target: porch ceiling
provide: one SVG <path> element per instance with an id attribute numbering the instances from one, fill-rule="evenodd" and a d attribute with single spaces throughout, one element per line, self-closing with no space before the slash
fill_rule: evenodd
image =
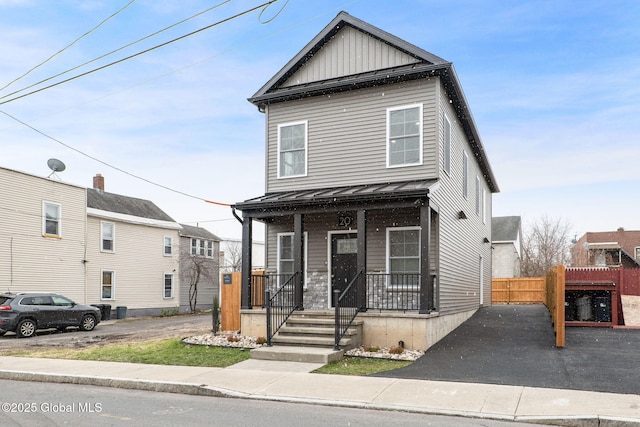
<path id="1" fill-rule="evenodd" d="M 353 207 L 357 205 L 379 205 L 386 208 L 390 204 L 416 200 L 427 197 L 431 188 L 437 182 L 437 178 L 427 180 L 409 181 L 375 184 L 368 184 L 351 186 L 301 190 L 285 192 L 270 193 L 235 204 L 234 208 L 244 211 L 252 211 L 265 212 L 297 210 L 303 207 L 317 208 L 321 207 L 325 209 L 333 207 L 338 208 Z"/>

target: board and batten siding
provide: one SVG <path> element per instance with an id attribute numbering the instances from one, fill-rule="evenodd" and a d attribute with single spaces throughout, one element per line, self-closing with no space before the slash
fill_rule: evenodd
<path id="1" fill-rule="evenodd" d="M 369 35 L 350 26 L 344 26 L 340 31 L 282 85 L 283 87 L 287 87 L 373 71 L 417 63 L 417 59 Z"/>
<path id="2" fill-rule="evenodd" d="M 431 199 L 439 206 L 440 242 L 439 278 L 440 314 L 448 314 L 477 309 L 480 302 L 480 256 L 484 261 L 483 276 L 484 285 L 483 302 L 487 306 L 491 301 L 491 244 L 483 242 L 483 238 L 491 239 L 491 193 L 484 178 L 446 93 L 443 87 L 439 87 L 439 103 L 440 187 L 431 194 Z M 451 124 L 451 169 L 449 174 L 444 171 L 444 126 L 445 114 Z M 483 222 L 482 201 L 479 214 L 476 214 L 475 183 L 476 177 L 480 178 L 480 197 L 486 192 L 486 223 Z M 468 153 L 468 198 L 463 198 L 463 149 Z M 459 210 L 465 212 L 467 219 L 458 219 Z"/>
<path id="3" fill-rule="evenodd" d="M 101 303 L 132 308 L 171 308 L 179 306 L 180 299 L 179 268 L 179 245 L 180 239 L 177 230 L 135 224 L 104 218 L 88 216 L 88 224 L 87 251 L 89 260 L 87 270 L 89 296 L 93 303 Z M 115 224 L 114 253 L 101 252 L 101 221 L 111 222 Z M 114 299 L 101 300 L 101 278 L 102 270 L 115 271 Z M 174 273 L 174 289 L 173 298 L 164 298 L 164 273 Z M 173 250 L 171 256 L 163 256 L 164 236 L 172 236 Z"/>
<path id="4" fill-rule="evenodd" d="M 8 169 L 0 168 L 0 196 L 3 202 L 3 220 L 0 224 L 0 286 L 2 290 L 15 292 L 36 291 L 60 293 L 80 303 L 86 303 L 84 270 L 86 218 L 86 194 L 84 188 Z M 43 236 L 43 205 L 44 201 L 59 204 L 61 208 L 61 237 Z"/>
<path id="5" fill-rule="evenodd" d="M 434 78 L 382 86 L 280 103 L 270 104 L 267 109 L 267 192 L 271 192 L 345 186 L 433 178 L 437 176 L 437 150 L 438 122 L 436 92 L 439 79 Z M 423 164 L 414 166 L 387 168 L 387 109 L 421 103 L 423 107 Z M 302 121 L 308 122 L 307 176 L 278 179 L 278 125 Z"/>

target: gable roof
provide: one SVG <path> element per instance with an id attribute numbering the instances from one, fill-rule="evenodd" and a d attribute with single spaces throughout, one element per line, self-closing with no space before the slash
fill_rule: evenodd
<path id="1" fill-rule="evenodd" d="M 207 230 L 203 228 L 184 224 L 179 225 L 183 228 L 179 231 L 179 235 L 182 237 L 198 238 L 207 240 L 220 241 L 221 239 L 214 234 Z"/>
<path id="2" fill-rule="evenodd" d="M 170 222 L 175 222 L 174 220 L 151 201 L 106 192 L 99 190 L 87 188 L 87 208 L 90 208 L 102 211 L 131 216 L 150 220 L 154 220 Z"/>
<path id="3" fill-rule="evenodd" d="M 521 233 L 521 216 L 507 216 L 505 217 L 492 217 L 492 242 L 513 242 L 517 241 Z"/>
<path id="4" fill-rule="evenodd" d="M 374 86 L 439 76 L 457 115 L 474 154 L 480 166 L 491 192 L 498 192 L 499 188 L 492 171 L 463 91 L 452 63 L 445 60 L 376 27 L 352 16 L 345 12 L 340 12 L 332 21 L 276 74 L 248 100 L 262 111 L 268 104 Z M 402 57 L 386 68 L 364 69 L 352 74 L 331 76 L 317 81 L 309 81 L 299 84 L 288 82 L 291 77 L 314 59 L 317 54 L 334 39 L 337 34 L 347 27 L 366 34 L 381 44 L 401 53 Z"/>

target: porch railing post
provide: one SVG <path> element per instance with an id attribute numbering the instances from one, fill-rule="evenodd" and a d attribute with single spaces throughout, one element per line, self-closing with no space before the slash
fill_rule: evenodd
<path id="1" fill-rule="evenodd" d="M 270 291 L 266 290 L 265 293 L 266 320 L 267 347 L 272 347 L 271 340 L 272 336 L 271 313 L 271 298 Z"/>
<path id="2" fill-rule="evenodd" d="M 421 263 L 420 267 L 419 292 L 419 313 L 424 314 L 431 312 L 433 297 L 433 286 L 431 282 L 430 265 L 430 255 L 429 251 L 430 247 L 431 215 L 431 211 L 428 202 L 421 205 L 420 210 L 420 226 L 421 224 L 420 239 L 421 244 L 420 253 Z"/>
<path id="3" fill-rule="evenodd" d="M 334 298 L 335 314 L 335 333 L 334 337 L 335 339 L 334 350 L 339 350 L 339 344 L 341 331 L 340 310 L 339 300 L 340 296 L 340 290 L 334 290 L 333 293 Z"/>

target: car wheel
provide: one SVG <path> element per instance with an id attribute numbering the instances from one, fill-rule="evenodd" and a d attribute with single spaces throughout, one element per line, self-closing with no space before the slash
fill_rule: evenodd
<path id="1" fill-rule="evenodd" d="M 83 316 L 80 326 L 80 329 L 84 331 L 90 331 L 94 329 L 96 325 L 96 318 L 92 315 L 87 315 Z"/>
<path id="2" fill-rule="evenodd" d="M 26 338 L 31 337 L 35 334 L 37 327 L 35 321 L 29 319 L 25 319 L 20 321 L 17 327 L 16 332 L 17 337 L 22 338 Z"/>

